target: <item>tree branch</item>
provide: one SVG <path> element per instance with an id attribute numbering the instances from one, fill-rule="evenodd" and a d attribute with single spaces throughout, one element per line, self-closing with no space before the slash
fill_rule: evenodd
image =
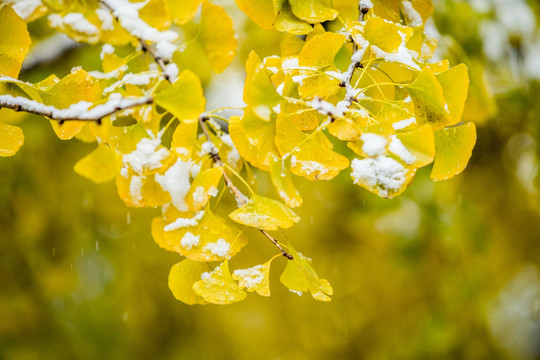
<path id="1" fill-rule="evenodd" d="M 224 170 L 223 173 L 224 179 L 227 187 L 232 191 L 239 206 L 243 206 L 248 202 L 247 198 L 234 184 L 228 175 Z M 287 252 L 278 242 L 278 241 L 264 230 L 258 229 L 263 235 L 267 238 L 276 246 L 283 256 L 291 260 L 293 259 L 293 256 Z M 209 118 L 204 114 L 199 117 L 199 123 L 205 136 L 207 140 L 211 142 L 211 138 L 205 123 Z M 217 166 L 225 166 L 217 150 L 213 150 L 210 155 Z"/>
<path id="2" fill-rule="evenodd" d="M 103 117 L 109 116 L 117 112 L 142 105 L 152 104 L 154 100 L 152 97 L 128 98 L 123 98 L 110 100 L 106 103 L 90 108 L 93 104 L 86 101 L 81 101 L 72 105 L 65 109 L 61 109 L 19 96 L 15 97 L 10 95 L 0 95 L 0 107 L 4 107 L 19 111 L 45 116 L 60 123 L 67 121 L 87 121 L 100 122 Z"/>

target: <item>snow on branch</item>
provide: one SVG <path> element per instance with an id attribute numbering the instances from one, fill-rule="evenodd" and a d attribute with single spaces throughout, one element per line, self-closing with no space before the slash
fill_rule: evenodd
<path id="1" fill-rule="evenodd" d="M 0 107 L 6 107 L 18 111 L 22 111 L 34 114 L 45 116 L 61 123 L 65 121 L 77 120 L 84 121 L 94 121 L 99 122 L 103 117 L 111 115 L 119 111 L 147 104 L 153 103 L 153 97 L 127 98 L 123 98 L 111 99 L 106 103 L 98 105 L 92 108 L 93 103 L 85 101 L 78 102 L 65 109 L 59 109 L 53 106 L 47 105 L 41 103 L 24 97 L 7 95 L 0 95 Z"/>

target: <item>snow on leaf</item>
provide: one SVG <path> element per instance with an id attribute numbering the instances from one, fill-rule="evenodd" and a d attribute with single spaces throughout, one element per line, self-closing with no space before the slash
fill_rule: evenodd
<path id="1" fill-rule="evenodd" d="M 172 266 L 168 279 L 168 285 L 175 298 L 189 305 L 198 304 L 205 304 L 206 302 L 201 296 L 197 295 L 193 289 L 194 283 L 201 279 L 202 274 L 211 270 L 208 264 L 188 259 L 185 259 Z"/>
<path id="2" fill-rule="evenodd" d="M 248 226 L 264 230 L 276 230 L 279 228 L 285 229 L 290 227 L 300 219 L 292 210 L 283 204 L 275 200 L 257 195 L 254 193 L 247 203 L 247 204 L 241 207 L 229 214 L 230 218 L 239 223 Z"/>
<path id="3" fill-rule="evenodd" d="M 0 156 L 3 157 L 13 156 L 20 148 L 24 142 L 24 135 L 22 130 L 20 127 L 7 124 L 0 122 Z"/>
<path id="4" fill-rule="evenodd" d="M 81 159 L 75 164 L 74 169 L 75 172 L 84 177 L 97 183 L 104 183 L 113 180 L 120 170 L 122 166 L 122 162 L 119 154 L 108 146 L 100 143 L 95 150 Z"/>
<path id="5" fill-rule="evenodd" d="M 435 142 L 436 154 L 431 176 L 434 181 L 444 180 L 452 177 L 462 172 L 466 167 L 471 156 L 476 140 L 476 128 L 474 123 L 470 122 L 456 127 L 445 128 L 435 132 Z"/>
<path id="6" fill-rule="evenodd" d="M 192 211 L 198 211 L 208 204 L 209 198 L 217 195 L 217 187 L 222 176 L 224 170 L 220 167 L 208 169 L 200 172 L 194 180 L 186 196 L 186 202 L 191 212 Z"/>
<path id="7" fill-rule="evenodd" d="M 238 269 L 233 271 L 233 279 L 239 281 L 239 288 L 245 288 L 249 292 L 256 291 L 259 295 L 264 296 L 270 296 L 270 268 L 272 260 L 270 260 L 265 263 L 258 265 L 245 269 Z"/>
<path id="8" fill-rule="evenodd" d="M 23 61 L 29 49 L 31 41 L 25 22 L 10 6 L 2 6 L 0 9 L 0 22 L 2 25 L 2 34 L 0 37 L 0 74 L 17 78 L 19 74 Z"/>
<path id="9" fill-rule="evenodd" d="M 199 37 L 207 55 L 213 70 L 217 73 L 221 73 L 230 63 L 236 55 L 237 42 L 235 37 L 232 20 L 222 7 L 213 4 L 204 0 L 202 7 L 201 16 L 201 31 Z"/>
<path id="10" fill-rule="evenodd" d="M 216 304 L 230 304 L 235 302 L 244 300 L 246 296 L 245 291 L 241 290 L 238 284 L 232 279 L 229 269 L 228 262 L 226 259 L 222 264 L 218 265 L 213 271 L 203 273 L 200 280 L 194 283 L 193 288 L 194 292 L 208 302 Z"/>

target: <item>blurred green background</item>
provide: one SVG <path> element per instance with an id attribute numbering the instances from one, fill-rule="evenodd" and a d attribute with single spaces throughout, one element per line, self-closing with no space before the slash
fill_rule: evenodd
<path id="1" fill-rule="evenodd" d="M 320 303 L 305 295 L 301 297 L 287 291 L 277 280 L 286 259 L 278 259 L 273 266 L 270 299 L 251 294 L 245 301 L 228 306 L 188 306 L 175 300 L 167 286 L 168 271 L 180 256 L 161 250 L 150 237 L 150 222 L 158 210 L 127 209 L 118 197 L 114 183 L 96 185 L 74 173 L 73 165 L 95 145 L 57 140 L 47 120 L 29 115 L 21 123 L 27 141 L 16 156 L 0 159 L 0 359 L 348 359 L 540 359 L 540 206 L 538 188 L 540 113 L 540 64 L 540 37 L 537 23 L 538 3 L 510 0 L 506 14 L 498 0 L 456 1 L 438 0 L 434 19 L 440 34 L 441 56 L 470 65 L 473 91 L 466 118 L 478 122 L 478 141 L 468 168 L 454 179 L 434 184 L 429 178 L 430 168 L 420 170 L 410 188 L 399 198 L 385 201 L 351 184 L 347 171 L 331 182 L 296 181 L 305 201 L 298 211 L 303 221 L 277 237 L 291 240 L 300 251 L 312 258 L 320 276 L 329 280 L 336 292 L 330 303 Z M 89 70 L 99 69 L 99 47 L 74 47 L 56 61 L 36 65 L 22 74 L 22 78 L 36 82 L 52 72 L 63 77 L 72 66 L 80 65 Z M 280 35 L 258 29 L 253 23 L 241 20 L 239 31 L 241 41 L 240 64 L 250 48 L 265 56 L 279 52 Z M 276 251 L 261 235 L 253 234 L 241 262 L 265 261 Z M 210 95 L 235 86 L 228 72 L 206 87 Z M 520 27 L 508 19 L 508 13 L 521 8 Z M 261 178 L 262 192 L 274 196 L 265 178 Z M 228 12 L 238 17 L 234 4 L 226 2 Z M 39 22 L 30 28 L 42 37 Z M 346 9 L 350 2 L 334 1 Z M 210 104 L 220 104 L 220 98 L 211 98 Z"/>

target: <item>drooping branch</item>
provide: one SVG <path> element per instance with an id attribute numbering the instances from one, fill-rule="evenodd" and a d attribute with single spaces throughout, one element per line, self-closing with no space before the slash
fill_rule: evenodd
<path id="1" fill-rule="evenodd" d="M 227 173 L 223 170 L 223 174 L 226 186 L 232 191 L 239 206 L 247 205 L 248 198 L 236 187 Z M 293 256 L 286 251 L 278 242 L 278 241 L 264 230 L 258 229 L 263 235 L 267 238 L 276 246 L 283 256 L 291 260 L 293 259 Z M 203 114 L 199 118 L 199 123 L 205 136 L 207 141 L 211 142 L 211 138 L 206 125 L 206 121 L 209 120 L 207 116 Z M 223 166 L 224 164 L 219 154 L 214 147 L 210 153 L 210 155 L 217 166 Z"/>
<path id="2" fill-rule="evenodd" d="M 60 123 L 67 121 L 85 121 L 100 122 L 103 117 L 109 116 L 123 110 L 143 105 L 152 104 L 154 100 L 152 97 L 128 98 L 120 98 L 110 100 L 106 103 L 98 105 L 92 108 L 93 103 L 85 101 L 78 102 L 65 109 L 59 109 L 53 106 L 43 104 L 39 102 L 19 96 L 15 97 L 10 95 L 0 95 L 0 107 L 4 107 L 19 111 L 45 116 Z"/>

